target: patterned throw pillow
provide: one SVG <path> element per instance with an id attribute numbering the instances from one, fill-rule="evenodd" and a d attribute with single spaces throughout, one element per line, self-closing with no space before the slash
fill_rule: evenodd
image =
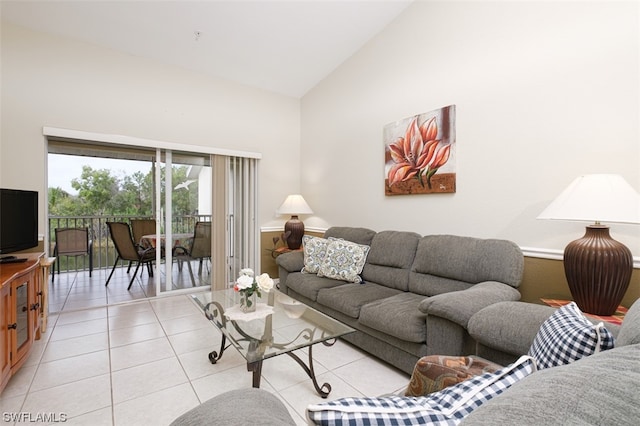
<path id="1" fill-rule="evenodd" d="M 533 359 L 525 355 L 516 362 L 494 373 L 486 373 L 424 397 L 406 397 L 396 396 L 376 398 L 344 398 L 324 403 L 307 406 L 307 418 L 316 425 L 404 425 L 415 424 L 448 425 L 458 424 L 462 419 L 483 404 L 501 393 L 515 383 L 535 371 L 535 363 Z"/>
<path id="2" fill-rule="evenodd" d="M 614 348 L 614 337 L 604 326 L 602 322 L 596 325 L 592 324 L 582 313 L 574 301 L 556 310 L 541 326 L 531 346 L 528 354 L 536 359 L 538 370 L 566 364 L 600 351 Z"/>
<path id="3" fill-rule="evenodd" d="M 326 252 L 328 244 L 328 239 L 316 237 L 308 235 L 303 235 L 304 268 L 300 271 L 303 273 L 310 273 L 317 274 L 321 264 L 326 256 Z"/>
<path id="4" fill-rule="evenodd" d="M 492 373 L 504 367 L 478 357 L 463 357 L 436 355 L 431 355 L 420 358 L 415 366 L 408 386 L 405 392 L 405 396 L 424 396 L 431 393 L 436 392 L 471 378 L 488 372 Z"/>
<path id="5" fill-rule="evenodd" d="M 331 238 L 330 236 L 326 255 L 318 271 L 319 276 L 356 283 L 361 283 L 363 279 L 358 275 L 362 272 L 370 247 L 367 245 L 363 245 L 341 239 Z"/>

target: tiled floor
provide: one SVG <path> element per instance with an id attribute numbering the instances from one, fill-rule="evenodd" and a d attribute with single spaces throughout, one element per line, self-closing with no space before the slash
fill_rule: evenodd
<path id="1" fill-rule="evenodd" d="M 215 365 L 210 363 L 207 356 L 210 351 L 219 347 L 221 335 L 186 295 L 146 298 L 145 288 L 154 288 L 146 274 L 138 278 L 131 292 L 127 292 L 128 276 L 125 270 L 117 271 L 107 289 L 103 286 L 107 276 L 104 270 L 94 271 L 92 279 L 85 273 L 59 275 L 51 287 L 51 313 L 47 331 L 35 344 L 27 361 L 0 395 L 0 411 L 6 424 L 6 413 L 30 413 L 31 419 L 41 416 L 53 416 L 49 420 L 59 420 L 64 416 L 68 425 L 167 425 L 180 414 L 206 400 L 227 390 L 251 387 L 251 374 L 247 372 L 245 360 L 232 348 L 226 351 L 223 358 Z M 348 396 L 374 396 L 399 391 L 407 384 L 409 376 L 345 343 L 339 341 L 332 347 L 314 346 L 314 364 L 319 383 L 329 382 L 332 387 L 330 399 Z M 273 393 L 283 400 L 298 424 L 304 425 L 304 410 L 308 404 L 322 401 L 304 372 L 290 357 L 280 356 L 264 361 L 261 387 Z"/>

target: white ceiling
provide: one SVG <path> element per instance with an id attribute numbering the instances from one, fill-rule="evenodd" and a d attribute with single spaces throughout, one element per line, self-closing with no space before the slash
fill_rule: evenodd
<path id="1" fill-rule="evenodd" d="M 239 0 L 107 1 L 82 0 L 68 1 L 47 0 L 43 1 L 2 1 L 0 12 L 3 19 L 38 31 L 68 36 L 142 57 L 152 58 L 166 63 L 294 97 L 301 97 L 378 33 L 404 10 L 414 0 L 290 0 L 286 1 L 264 0 L 251 1 Z"/>

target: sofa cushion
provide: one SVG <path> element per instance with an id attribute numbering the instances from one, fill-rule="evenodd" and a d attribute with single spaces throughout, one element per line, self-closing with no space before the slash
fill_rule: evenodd
<path id="1" fill-rule="evenodd" d="M 532 373 L 536 369 L 530 357 L 523 357 L 517 362 L 494 373 L 486 373 L 424 397 L 409 397 L 393 396 L 377 398 L 344 398 L 324 403 L 309 405 L 307 409 L 307 416 L 310 421 L 319 425 L 376 425 L 404 425 L 415 424 L 448 425 L 456 424 L 467 415 L 503 392 L 515 383 Z"/>
<path id="2" fill-rule="evenodd" d="M 320 267 L 326 256 L 326 252 L 329 241 L 328 239 L 307 235 L 303 235 L 304 266 L 300 272 L 317 274 Z"/>
<path id="3" fill-rule="evenodd" d="M 429 297 L 444 293 L 447 293 L 455 291 L 463 291 L 471 288 L 473 284 L 468 283 L 454 279 L 451 279 L 428 274 L 417 273 L 412 270 L 409 275 L 409 291 Z"/>
<path id="4" fill-rule="evenodd" d="M 640 299 L 637 299 L 630 308 L 625 316 L 616 341 L 617 346 L 631 345 L 640 343 Z"/>
<path id="5" fill-rule="evenodd" d="M 345 282 L 324 277 L 320 277 L 314 274 L 304 274 L 300 272 L 297 272 L 288 274 L 287 279 L 287 287 L 299 294 L 313 301 L 316 301 L 320 290 L 326 288 L 332 288 L 346 284 Z"/>
<path id="6" fill-rule="evenodd" d="M 360 244 L 366 245 L 370 245 L 372 240 L 376 233 L 376 232 L 370 229 L 365 228 L 351 227 L 331 227 L 325 231 L 324 238 L 333 238 L 342 239 Z"/>
<path id="7" fill-rule="evenodd" d="M 426 298 L 420 303 L 419 308 L 424 313 L 448 319 L 466 329 L 469 321 L 472 316 L 483 308 L 502 301 L 509 300 L 515 301 L 519 299 L 520 295 L 519 291 L 503 283 L 492 281 L 487 281 L 475 285 L 464 291 L 454 291 L 440 294 Z"/>
<path id="8" fill-rule="evenodd" d="M 359 276 L 364 266 L 370 248 L 368 245 L 364 245 L 345 240 L 339 239 L 329 238 L 325 256 L 317 272 L 318 276 L 357 283 L 361 283 L 363 279 Z"/>
<path id="9" fill-rule="evenodd" d="M 426 314 L 422 313 L 418 308 L 419 303 L 424 299 L 424 296 L 404 292 L 393 296 L 375 301 L 362 306 L 359 317 L 359 323 L 368 327 L 399 338 L 403 340 L 418 343 L 425 342 L 426 338 Z"/>
<path id="10" fill-rule="evenodd" d="M 394 289 L 372 283 L 359 284 L 342 282 L 342 285 L 332 288 L 328 288 L 320 289 L 317 296 L 317 302 L 329 308 L 342 313 L 352 318 L 359 318 L 361 307 L 376 300 L 388 298 L 400 292 Z"/>
<path id="11" fill-rule="evenodd" d="M 574 301 L 556 310 L 542 325 L 533 342 L 528 354 L 536 359 L 538 370 L 566 364 L 601 351 L 613 348 L 614 338 L 602 323 L 593 325 L 582 313 Z"/>
<path id="12" fill-rule="evenodd" d="M 376 234 L 371 241 L 370 250 L 362 274 L 362 278 L 366 281 L 373 282 L 404 291 L 408 291 L 409 272 L 414 260 L 418 242 L 421 238 L 419 234 L 411 232 L 393 231 L 383 231 Z"/>
<path id="13" fill-rule="evenodd" d="M 429 235 L 420 239 L 412 269 L 413 274 L 410 278 L 409 290 L 418 294 L 430 295 L 466 289 L 461 284 L 466 283 L 468 286 L 485 281 L 498 281 L 517 288 L 521 281 L 524 268 L 524 259 L 521 251 L 515 243 L 506 240 L 488 239 L 482 239 L 450 235 Z"/>
<path id="14" fill-rule="evenodd" d="M 431 355 L 420 358 L 415 366 L 408 386 L 405 392 L 405 396 L 424 396 L 482 374 L 494 372 L 504 368 L 497 364 L 478 357 L 462 357 L 438 355 Z"/>
<path id="15" fill-rule="evenodd" d="M 506 425 L 534 426 L 595 425 L 635 425 L 640 417 L 640 404 L 638 400 L 637 386 L 640 381 L 640 343 L 617 348 L 599 353 L 570 364 L 540 371 L 513 385 L 508 391 L 479 408 L 462 421 L 462 426 Z"/>

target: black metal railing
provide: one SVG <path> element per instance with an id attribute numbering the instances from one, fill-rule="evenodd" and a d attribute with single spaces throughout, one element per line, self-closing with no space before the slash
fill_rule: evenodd
<path id="1" fill-rule="evenodd" d="M 107 222 L 124 222 L 129 223 L 133 219 L 154 219 L 148 216 L 126 216 L 101 215 L 97 216 L 48 216 L 49 253 L 53 256 L 55 241 L 55 228 L 88 228 L 93 247 L 93 269 L 112 268 L 116 258 L 115 248 L 109 234 Z M 195 223 L 199 221 L 211 221 L 211 215 L 175 216 L 172 221 L 172 233 L 190 233 L 194 231 Z M 59 260 L 59 272 L 89 270 L 89 262 L 87 256 L 73 257 L 62 256 Z M 164 234 L 164 223 L 160 230 Z M 58 264 L 55 269 L 58 270 Z"/>

